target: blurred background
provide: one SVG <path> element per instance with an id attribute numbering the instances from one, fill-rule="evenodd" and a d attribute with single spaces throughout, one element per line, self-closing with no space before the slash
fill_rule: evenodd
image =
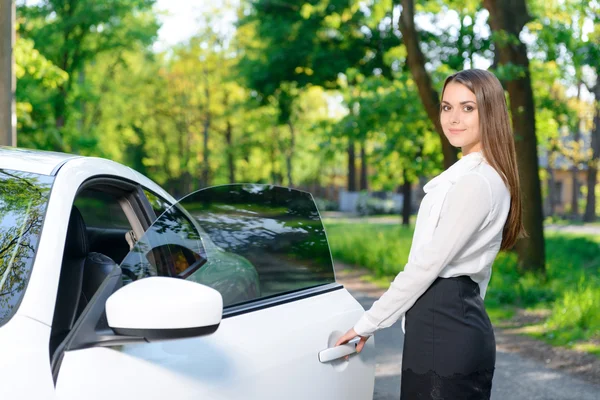
<path id="1" fill-rule="evenodd" d="M 438 119 L 440 90 L 446 76 L 466 68 L 489 69 L 498 76 L 505 88 L 513 123 L 524 201 L 524 222 L 530 237 L 521 240 L 513 251 L 499 254 L 487 303 L 496 322 L 529 313 L 528 334 L 600 355 L 600 225 L 595 221 L 600 210 L 598 178 L 600 151 L 600 2 L 567 0 L 310 0 L 217 0 L 192 2 L 180 0 L 3 0 L 0 5 L 0 144 L 104 157 L 126 164 L 150 177 L 178 197 L 207 186 L 238 182 L 272 183 L 311 191 L 324 217 L 335 259 L 368 268 L 371 281 L 385 285 L 406 263 L 415 214 L 423 194 L 421 186 L 461 156 L 444 138 Z"/>

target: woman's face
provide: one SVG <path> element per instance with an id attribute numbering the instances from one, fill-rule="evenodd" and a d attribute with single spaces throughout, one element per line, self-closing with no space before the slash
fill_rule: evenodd
<path id="1" fill-rule="evenodd" d="M 476 102 L 476 96 L 467 87 L 462 84 L 454 82 L 450 82 L 446 87 L 442 97 L 440 118 L 442 127 L 445 135 L 451 144 L 456 147 L 461 147 L 463 155 L 473 152 L 481 150 L 481 138 L 479 122 L 478 106 Z"/>

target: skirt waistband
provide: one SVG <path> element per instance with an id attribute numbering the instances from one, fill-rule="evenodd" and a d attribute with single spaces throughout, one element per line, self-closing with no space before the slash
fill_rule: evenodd
<path id="1" fill-rule="evenodd" d="M 438 286 L 454 285 L 457 283 L 463 288 L 465 293 L 471 293 L 479 295 L 480 293 L 479 284 L 472 280 L 470 276 L 466 275 L 460 275 L 460 276 L 444 278 L 445 277 L 439 277 L 432 283 L 431 287 Z"/>

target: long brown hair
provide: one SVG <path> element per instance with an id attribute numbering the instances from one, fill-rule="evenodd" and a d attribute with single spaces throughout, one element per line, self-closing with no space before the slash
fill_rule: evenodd
<path id="1" fill-rule="evenodd" d="M 509 190 L 511 197 L 510 211 L 503 229 L 502 250 L 511 249 L 519 238 L 526 236 L 522 220 L 522 210 L 520 190 L 520 185 L 513 134 L 510 121 L 503 87 L 497 77 L 488 71 L 477 69 L 470 69 L 459 72 L 448 77 L 445 81 L 442 96 L 446 87 L 451 81 L 462 84 L 475 94 L 479 112 L 479 122 L 482 141 L 482 152 L 487 162 L 499 173 Z"/>

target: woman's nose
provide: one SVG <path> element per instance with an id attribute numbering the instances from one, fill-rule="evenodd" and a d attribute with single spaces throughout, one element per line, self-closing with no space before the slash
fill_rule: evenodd
<path id="1" fill-rule="evenodd" d="M 450 122 L 453 124 L 457 124 L 461 121 L 460 120 L 458 112 L 454 111 L 451 114 L 450 118 Z"/>

